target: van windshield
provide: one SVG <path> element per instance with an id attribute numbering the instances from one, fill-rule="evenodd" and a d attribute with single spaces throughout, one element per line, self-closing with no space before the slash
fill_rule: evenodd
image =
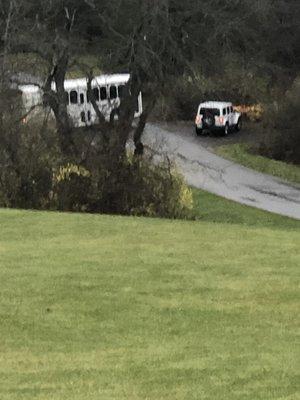
<path id="1" fill-rule="evenodd" d="M 201 108 L 200 111 L 200 115 L 206 116 L 204 115 L 220 116 L 220 110 L 216 108 Z"/>

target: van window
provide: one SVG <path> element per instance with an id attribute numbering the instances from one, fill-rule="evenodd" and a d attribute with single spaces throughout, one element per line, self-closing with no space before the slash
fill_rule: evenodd
<path id="1" fill-rule="evenodd" d="M 100 90 L 100 97 L 101 101 L 106 100 L 107 98 L 107 91 L 106 87 L 101 87 Z"/>
<path id="2" fill-rule="evenodd" d="M 70 103 L 73 104 L 78 104 L 78 95 L 77 91 L 73 90 L 70 93 Z"/>
<path id="3" fill-rule="evenodd" d="M 84 104 L 84 95 L 82 92 L 80 95 L 80 104 Z"/>
<path id="4" fill-rule="evenodd" d="M 231 113 L 235 112 L 233 111 L 233 107 L 231 105 L 230 109 Z"/>
<path id="5" fill-rule="evenodd" d="M 230 114 L 230 107 L 227 107 L 227 113 Z"/>
<path id="6" fill-rule="evenodd" d="M 85 123 L 86 121 L 85 113 L 82 111 L 81 114 L 81 122 Z"/>
<path id="7" fill-rule="evenodd" d="M 225 107 L 223 110 L 223 115 L 226 115 L 227 113 L 227 109 Z"/>
<path id="8" fill-rule="evenodd" d="M 110 86 L 110 99 L 116 99 L 117 97 L 117 90 L 116 86 L 112 85 L 114 86 Z"/>
<path id="9" fill-rule="evenodd" d="M 201 108 L 200 110 L 200 114 L 203 115 L 207 115 L 220 116 L 220 110 L 215 108 Z"/>

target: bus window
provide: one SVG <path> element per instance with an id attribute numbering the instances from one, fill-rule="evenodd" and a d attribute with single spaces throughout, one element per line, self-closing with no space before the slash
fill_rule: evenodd
<path id="1" fill-rule="evenodd" d="M 96 101 L 98 102 L 100 98 L 99 95 L 99 89 L 97 88 L 93 88 L 93 95 Z"/>
<path id="2" fill-rule="evenodd" d="M 115 85 L 111 86 L 110 87 L 110 99 L 116 99 L 117 97 L 117 89 Z"/>
<path id="3" fill-rule="evenodd" d="M 123 98 L 124 94 L 124 87 L 125 87 L 124 85 L 120 85 L 119 87 L 118 85 L 118 96 L 119 98 Z"/>
<path id="4" fill-rule="evenodd" d="M 73 104 L 78 104 L 78 95 L 77 91 L 73 90 L 70 93 L 70 103 Z"/>
<path id="5" fill-rule="evenodd" d="M 80 95 L 80 104 L 84 104 L 84 95 L 82 92 Z"/>
<path id="6" fill-rule="evenodd" d="M 106 87 L 101 87 L 100 90 L 100 97 L 101 101 L 106 100 L 107 98 L 107 91 Z"/>

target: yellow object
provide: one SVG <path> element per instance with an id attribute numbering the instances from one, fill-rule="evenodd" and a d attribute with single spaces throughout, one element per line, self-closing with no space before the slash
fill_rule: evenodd
<path id="1" fill-rule="evenodd" d="M 234 106 L 234 109 L 247 117 L 252 121 L 257 121 L 261 120 L 262 117 L 264 112 L 263 106 L 260 104 L 256 104 L 252 105 L 240 105 Z"/>
<path id="2" fill-rule="evenodd" d="M 62 181 L 69 180 L 70 180 L 72 174 L 74 174 L 78 176 L 86 177 L 90 177 L 90 172 L 84 168 L 84 167 L 73 164 L 68 163 L 66 166 L 61 166 L 53 175 L 53 180 L 58 183 Z"/>

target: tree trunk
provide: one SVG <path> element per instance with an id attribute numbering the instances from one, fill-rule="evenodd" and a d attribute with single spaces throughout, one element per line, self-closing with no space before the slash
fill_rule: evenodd
<path id="1" fill-rule="evenodd" d="M 135 155 L 139 156 L 143 155 L 144 149 L 143 143 L 141 141 L 142 135 L 144 131 L 146 123 L 148 119 L 149 115 L 153 108 L 156 102 L 156 96 L 152 95 L 147 105 L 141 115 L 139 121 L 137 128 L 135 129 L 134 136 L 135 151 Z"/>
<path id="2" fill-rule="evenodd" d="M 64 86 L 65 78 L 68 66 L 68 59 L 69 59 L 66 49 L 58 59 L 53 71 L 48 76 L 44 89 L 44 102 L 49 105 L 53 112 L 56 120 L 57 129 L 60 136 L 60 140 L 62 153 L 70 157 L 74 156 L 76 152 L 72 136 L 72 127 L 69 115 L 67 109 L 67 101 Z M 56 90 L 52 90 L 52 83 L 55 82 Z"/>

